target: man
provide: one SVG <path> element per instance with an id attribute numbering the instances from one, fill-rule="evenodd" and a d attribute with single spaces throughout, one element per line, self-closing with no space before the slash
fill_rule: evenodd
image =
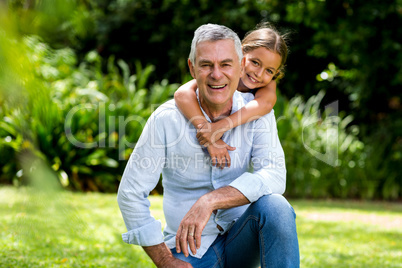
<path id="1" fill-rule="evenodd" d="M 198 143 L 195 129 L 179 111 L 172 100 L 162 105 L 151 115 L 135 148 L 123 175 L 118 194 L 118 201 L 128 232 L 122 235 L 126 243 L 141 245 L 158 267 L 256 267 L 299 267 L 299 254 L 294 211 L 285 198 L 281 196 L 285 189 L 286 173 L 283 151 L 277 135 L 275 119 L 273 112 L 259 119 L 237 127 L 225 133 L 222 138 L 227 143 L 237 148 L 229 153 L 232 160 L 230 168 L 220 169 L 211 165 L 211 159 Z M 237 111 L 253 98 L 252 94 L 236 92 L 242 69 L 242 54 L 240 40 L 234 32 L 225 26 L 206 24 L 196 30 L 192 43 L 188 64 L 192 75 L 197 81 L 200 106 L 208 120 L 215 121 Z M 166 226 L 162 235 L 160 222 L 155 220 L 150 214 L 147 197 L 159 180 L 161 172 L 163 177 L 164 197 L 163 205 L 166 221 Z"/>

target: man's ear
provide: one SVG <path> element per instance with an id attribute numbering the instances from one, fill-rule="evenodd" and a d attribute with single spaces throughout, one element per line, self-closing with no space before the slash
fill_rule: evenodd
<path id="1" fill-rule="evenodd" d="M 195 74 L 194 67 L 190 59 L 188 59 L 188 64 L 191 76 L 195 79 L 196 79 Z"/>

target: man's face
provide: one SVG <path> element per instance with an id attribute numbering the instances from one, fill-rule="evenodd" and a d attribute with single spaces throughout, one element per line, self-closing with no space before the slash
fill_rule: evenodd
<path id="1" fill-rule="evenodd" d="M 226 105 L 232 97 L 235 90 L 237 89 L 239 80 L 241 76 L 241 67 L 238 56 L 236 52 L 233 40 L 227 39 L 228 40 L 210 41 L 205 41 L 198 44 L 196 48 L 196 58 L 194 66 L 189 60 L 188 62 L 191 74 L 196 79 L 199 91 L 201 101 L 208 105 L 219 107 Z"/>

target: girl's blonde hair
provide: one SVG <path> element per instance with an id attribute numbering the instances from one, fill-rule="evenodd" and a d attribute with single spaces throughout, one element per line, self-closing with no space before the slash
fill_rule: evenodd
<path id="1" fill-rule="evenodd" d="M 279 69 L 278 67 L 279 72 L 272 78 L 277 80 L 281 79 L 284 75 L 285 63 L 287 58 L 288 52 L 288 48 L 286 43 L 287 35 L 282 35 L 270 24 L 265 22 L 257 25 L 255 30 L 250 31 L 247 33 L 242 41 L 242 47 L 244 53 L 252 52 L 251 51 L 260 47 L 264 47 L 272 52 L 277 53 L 281 56 L 281 63 Z"/>

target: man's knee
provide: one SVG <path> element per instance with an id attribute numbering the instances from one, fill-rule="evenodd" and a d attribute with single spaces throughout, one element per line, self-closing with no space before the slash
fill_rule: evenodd
<path id="1" fill-rule="evenodd" d="M 296 215 L 292 207 L 286 199 L 282 195 L 276 194 L 267 195 L 262 197 L 253 204 L 258 211 L 258 212 L 266 221 L 266 223 L 272 227 L 282 227 L 290 223 L 294 223 Z"/>

